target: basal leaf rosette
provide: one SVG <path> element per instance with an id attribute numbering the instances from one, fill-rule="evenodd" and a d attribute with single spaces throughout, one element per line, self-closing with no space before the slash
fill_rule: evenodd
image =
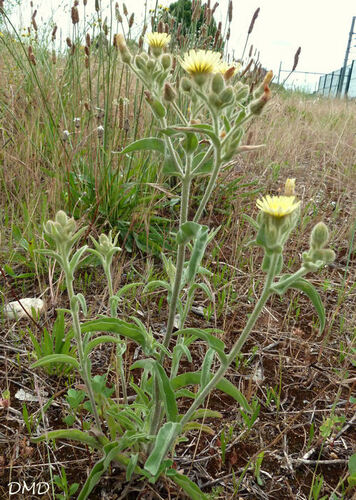
<path id="1" fill-rule="evenodd" d="M 221 55 L 219 52 L 204 50 L 195 50 L 193 49 L 183 55 L 183 59 L 179 57 L 179 61 L 183 69 L 192 76 L 196 83 L 201 87 L 206 82 L 209 75 L 219 72 L 219 65 L 221 61 Z"/>

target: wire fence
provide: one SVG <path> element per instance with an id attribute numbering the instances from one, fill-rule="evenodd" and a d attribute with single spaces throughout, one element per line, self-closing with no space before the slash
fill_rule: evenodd
<path id="1" fill-rule="evenodd" d="M 317 92 L 328 96 L 346 96 L 352 98 L 356 98 L 356 60 L 354 60 L 345 68 L 341 68 L 331 73 L 324 75 L 319 78 L 319 83 L 318 87 Z"/>

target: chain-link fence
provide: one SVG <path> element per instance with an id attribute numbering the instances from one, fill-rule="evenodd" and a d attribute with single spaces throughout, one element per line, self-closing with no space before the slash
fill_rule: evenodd
<path id="1" fill-rule="evenodd" d="M 338 96 L 356 97 L 356 60 L 354 60 L 345 68 L 341 68 L 331 73 L 324 75 L 319 78 L 319 83 L 318 87 L 317 92 L 328 96 Z"/>

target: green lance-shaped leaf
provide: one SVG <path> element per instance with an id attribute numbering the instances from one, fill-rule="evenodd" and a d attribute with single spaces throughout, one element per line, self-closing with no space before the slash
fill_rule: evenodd
<path id="1" fill-rule="evenodd" d="M 144 469 L 152 474 L 152 476 L 155 476 L 159 470 L 160 466 L 162 462 L 166 456 L 174 440 L 181 430 L 181 424 L 176 422 L 166 422 L 160 429 L 158 433 L 156 438 L 154 447 L 144 466 Z"/>
<path id="2" fill-rule="evenodd" d="M 95 449 L 100 449 L 103 447 L 103 443 L 99 441 L 96 437 L 89 435 L 89 433 L 85 432 L 75 429 L 57 429 L 59 430 L 50 431 L 40 436 L 31 438 L 31 441 L 35 443 L 55 439 L 63 439 L 80 442 L 86 444 Z M 103 435 L 103 438 L 107 439 Z"/>
<path id="3" fill-rule="evenodd" d="M 102 343 L 114 343 L 119 344 L 123 342 L 120 338 L 107 335 L 103 335 L 101 336 L 96 338 L 92 340 L 85 346 L 84 353 L 85 358 L 89 356 L 90 352 L 98 345 Z"/>
<path id="4" fill-rule="evenodd" d="M 80 366 L 77 360 L 73 357 L 68 355 L 62 354 L 50 354 L 52 355 L 45 356 L 37 361 L 31 365 L 31 368 L 35 368 L 55 363 L 66 363 L 71 365 L 75 367 L 75 368 L 79 370 Z"/>
<path id="5" fill-rule="evenodd" d="M 208 500 L 208 498 L 197 485 L 197 484 L 192 481 L 186 476 L 179 473 L 174 469 L 171 469 L 166 472 L 167 477 L 168 477 L 184 490 L 185 493 L 193 500 Z"/>
<path id="6" fill-rule="evenodd" d="M 123 149 L 120 153 L 124 154 L 132 152 L 148 150 L 153 151 L 157 151 L 164 154 L 165 150 L 165 145 L 164 140 L 153 137 L 141 139 L 132 143 Z"/>
<path id="7" fill-rule="evenodd" d="M 311 301 L 315 308 L 317 312 L 319 318 L 320 324 L 320 332 L 324 331 L 325 323 L 325 310 L 322 302 L 320 296 L 314 286 L 306 280 L 302 278 L 298 278 L 288 285 L 284 285 L 284 281 L 287 281 L 290 275 L 286 275 L 281 277 L 280 281 L 271 287 L 272 291 L 281 295 L 285 293 L 287 289 L 292 288 L 299 290 L 305 293 Z"/>
<path id="8" fill-rule="evenodd" d="M 224 378 L 216 385 L 216 389 L 217 389 L 225 393 L 235 399 L 246 412 L 252 413 L 252 408 L 248 403 L 245 397 L 231 382 Z M 172 379 L 171 383 L 174 390 L 191 385 L 196 385 L 200 384 L 201 378 L 201 371 L 195 372 L 189 372 L 183 373 Z M 213 378 L 211 374 L 210 379 Z"/>
<path id="9" fill-rule="evenodd" d="M 172 156 L 166 155 L 163 163 L 162 170 L 163 175 L 167 176 L 171 176 L 182 177 L 182 173 L 178 168 L 176 163 Z"/>
<path id="10" fill-rule="evenodd" d="M 193 177 L 206 175 L 210 174 L 213 168 L 214 164 L 213 159 L 211 158 L 206 159 L 201 165 L 200 164 L 203 159 L 205 157 L 206 153 L 207 152 L 203 151 L 198 153 L 198 154 L 194 156 L 192 164 L 192 175 Z M 198 166 L 199 164 L 199 168 L 197 168 Z"/>
<path id="11" fill-rule="evenodd" d="M 210 348 L 207 351 L 202 364 L 201 376 L 200 385 L 202 389 L 206 386 L 211 378 L 211 367 L 214 359 L 215 351 L 214 349 Z"/>
<path id="12" fill-rule="evenodd" d="M 91 492 L 100 480 L 102 475 L 106 472 L 110 464 L 115 458 L 119 450 L 119 443 L 115 442 L 107 444 L 103 449 L 105 456 L 97 462 L 92 469 L 80 493 L 79 492 L 78 500 L 86 500 L 89 496 Z"/>
<path id="13" fill-rule="evenodd" d="M 225 344 L 222 340 L 211 334 L 202 329 L 192 328 L 187 328 L 178 331 L 173 334 L 176 335 L 182 335 L 186 336 L 190 335 L 189 344 L 197 338 L 203 339 L 208 343 L 209 347 L 215 351 L 218 355 L 221 361 L 225 362 L 227 357 L 224 352 L 225 348 Z"/>
<path id="14" fill-rule="evenodd" d="M 163 400 L 168 420 L 173 422 L 177 422 L 178 418 L 178 410 L 175 395 L 171 383 L 164 370 L 162 366 L 157 362 L 155 364 L 155 371 L 158 378 L 160 389 L 161 399 Z"/>
<path id="15" fill-rule="evenodd" d="M 178 131 L 176 132 L 186 133 L 190 132 L 199 133 L 206 135 L 210 138 L 215 147 L 219 147 L 220 145 L 220 141 L 219 137 L 215 134 L 211 126 L 204 124 L 199 124 L 188 127 L 171 127 L 172 129 Z"/>
<path id="16" fill-rule="evenodd" d="M 108 318 L 104 317 L 99 319 L 95 320 L 88 321 L 81 324 L 81 329 L 82 333 L 93 332 L 108 332 L 115 333 L 119 335 L 134 340 L 138 344 L 142 346 L 145 351 L 146 346 L 146 342 L 148 339 L 148 333 L 147 335 L 147 339 L 143 332 L 138 326 L 124 321 L 117 318 Z"/>
<path id="17" fill-rule="evenodd" d="M 325 323 L 325 309 L 321 300 L 320 296 L 314 286 L 304 279 L 300 278 L 298 280 L 294 281 L 291 287 L 300 290 L 306 294 L 311 301 L 315 308 L 317 312 L 319 318 L 320 324 L 320 332 L 324 331 Z"/>
<path id="18" fill-rule="evenodd" d="M 183 283 L 187 281 L 190 285 L 193 282 L 205 252 L 208 241 L 208 226 L 201 226 L 196 235 L 195 238 L 193 249 L 191 253 L 187 269 L 183 279 Z"/>

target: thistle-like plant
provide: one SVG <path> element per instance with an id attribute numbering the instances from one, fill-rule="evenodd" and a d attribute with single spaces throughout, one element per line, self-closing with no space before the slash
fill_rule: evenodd
<path id="1" fill-rule="evenodd" d="M 77 231 L 74 220 L 59 211 L 55 220 L 47 223 L 45 230 L 55 243 L 55 250 L 45 251 L 57 259 L 65 273 L 75 338 L 78 346 L 77 357 L 47 356 L 32 366 L 41 366 L 53 362 L 69 362 L 77 368 L 85 384 L 87 401 L 83 405 L 92 413 L 92 429 L 88 432 L 72 429 L 50 431 L 34 440 L 66 438 L 80 441 L 102 452 L 103 457 L 97 462 L 78 496 L 79 500 L 87 498 L 97 482 L 113 461 L 125 468 L 127 481 L 135 475 L 146 478 L 153 483 L 163 476 L 172 480 L 193 499 L 205 499 L 205 495 L 195 484 L 173 467 L 176 446 L 190 430 L 198 428 L 207 433 L 214 433 L 211 428 L 198 422 L 201 418 L 222 416 L 204 407 L 208 394 L 216 388 L 232 396 L 252 422 L 256 409 L 249 404 L 244 395 L 223 376 L 239 354 L 269 297 L 275 293 L 282 295 L 290 288 L 300 289 L 308 295 L 317 309 L 322 330 L 325 320 L 324 310 L 317 290 L 302 276 L 334 259 L 333 251 L 327 248 L 328 232 L 324 224 L 319 223 L 312 232 L 309 250 L 304 253 L 302 267 L 292 275 L 281 275 L 283 264 L 283 250 L 299 218 L 300 202 L 295 200 L 293 179 L 287 181 L 285 196 L 273 197 L 267 196 L 256 203 L 260 211 L 256 221 L 249 219 L 257 233 L 253 243 L 264 249 L 262 268 L 266 275 L 262 293 L 241 334 L 227 354 L 224 343 L 212 329 L 185 328 L 185 321 L 192 305 L 195 292 L 199 287 L 211 299 L 210 288 L 199 277 L 210 274 L 202 265 L 206 247 L 217 233 L 199 222 L 216 183 L 219 172 L 239 152 L 247 149 L 240 146 L 245 123 L 261 111 L 270 97 L 271 72 L 267 74 L 263 82 L 251 96 L 249 88 L 233 78 L 234 66 L 221 73 L 221 55 L 207 51 L 191 51 L 179 60 L 188 75 L 181 78 L 179 91 L 172 81 L 172 56 L 164 51 L 169 38 L 153 34 L 148 38 L 152 56 L 145 52 L 132 57 L 122 36 L 117 35 L 115 42 L 123 60 L 146 88 L 146 101 L 157 121 L 157 136 L 138 140 L 125 148 L 121 154 L 128 155 L 141 150 L 155 151 L 162 155 L 164 175 L 179 179 L 181 186 L 179 220 L 176 235 L 177 251 L 176 260 L 162 256 L 167 279 L 147 283 L 145 290 L 161 287 L 167 292 L 169 311 L 163 340 L 156 339 L 154 333 L 135 317 L 128 322 L 117 318 L 117 304 L 124 289 L 114 292 L 111 277 L 112 256 L 119 250 L 116 237 L 101 235 L 90 251 L 98 257 L 103 267 L 109 287 L 109 315 L 80 323 L 79 308 L 86 314 L 85 298 L 73 290 L 74 272 L 88 246 L 81 246 L 72 256 L 73 248 L 83 234 L 84 229 Z M 107 388 L 105 378 L 91 375 L 90 354 L 102 342 L 114 342 L 121 347 L 117 350 L 118 366 L 123 386 L 125 378 L 122 368 L 123 340 L 135 342 L 142 349 L 143 357 L 131 365 L 130 370 L 141 369 L 140 382 L 131 381 L 128 388 L 134 397 L 130 402 L 125 388 L 123 400 L 111 398 L 113 388 Z M 179 373 L 183 355 L 192 362 L 190 347 L 197 338 L 206 342 L 207 350 L 201 368 L 195 372 Z M 206 189 L 197 207 L 191 206 L 191 185 L 195 178 L 208 177 Z M 181 410 L 179 400 L 183 397 L 192 400 L 191 405 Z M 179 315 L 178 331 L 173 332 L 177 311 Z M 198 387 L 195 393 L 187 388 L 193 385 Z M 216 361 L 219 366 L 214 373 L 213 366 Z"/>

